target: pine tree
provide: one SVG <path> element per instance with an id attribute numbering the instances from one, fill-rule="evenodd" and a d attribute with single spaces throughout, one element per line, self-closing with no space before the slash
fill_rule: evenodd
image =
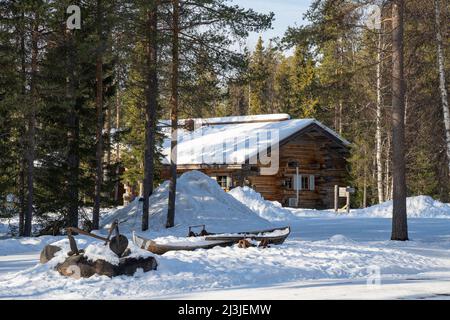
<path id="1" fill-rule="evenodd" d="M 177 133 L 178 125 L 178 113 L 179 95 L 178 91 L 179 83 L 179 38 L 180 28 L 179 24 L 180 18 L 180 5 L 178 0 L 172 0 L 172 20 L 171 29 L 172 33 L 171 54 L 171 91 L 170 104 L 171 108 L 170 113 L 171 126 L 170 169 L 170 176 L 167 219 L 166 228 L 170 228 L 174 226 L 176 193 L 177 171 L 177 147 L 178 131 Z"/>
<path id="2" fill-rule="evenodd" d="M 297 46 L 291 62 L 292 63 L 290 76 L 291 90 L 291 103 L 290 101 L 291 108 L 289 112 L 292 116 L 300 118 L 311 118 L 315 116 L 318 105 L 318 101 L 317 96 L 314 91 L 316 88 L 317 81 L 315 64 L 307 48 Z"/>
<path id="3" fill-rule="evenodd" d="M 403 53 L 403 16 L 404 4 L 403 0 L 395 0 L 392 4 L 392 35 L 393 39 L 392 52 L 393 67 L 392 68 L 392 101 L 393 135 L 392 139 L 393 143 L 393 211 L 392 232 L 391 239 L 403 241 L 408 240 L 407 218 L 406 205 L 406 189 L 405 166 L 405 134 L 404 130 L 405 99 Z"/>
<path id="4" fill-rule="evenodd" d="M 95 230 L 99 229 L 101 192 L 103 177 L 103 153 L 104 149 L 103 142 L 104 115 L 103 106 L 103 95 L 104 91 L 103 86 L 103 52 L 105 48 L 103 25 L 103 9 L 102 0 L 97 0 L 96 5 L 96 25 L 98 40 L 98 46 L 96 54 L 96 116 L 97 120 L 96 129 L 96 159 L 95 182 L 94 201 L 92 223 L 92 228 Z"/>
<path id="5" fill-rule="evenodd" d="M 206 57 L 225 72 L 241 64 L 242 55 L 228 49 L 233 42 L 230 38 L 230 34 L 239 39 L 246 37 L 250 31 L 258 31 L 269 27 L 273 18 L 273 14 L 267 15 L 258 14 L 252 10 L 244 10 L 236 6 L 227 5 L 225 0 L 195 1 L 185 1 L 171 0 L 171 13 L 168 19 L 171 41 L 170 50 L 171 54 L 170 73 L 170 95 L 171 139 L 171 157 L 168 212 L 166 225 L 171 228 L 174 224 L 176 189 L 176 155 L 174 151 L 177 143 L 176 130 L 178 125 L 179 91 L 180 80 L 183 76 L 180 71 L 182 67 L 189 66 L 188 61 L 180 59 L 180 51 L 184 52 L 183 57 L 194 57 L 199 53 Z M 208 26 L 203 32 L 201 26 Z"/>
<path id="6" fill-rule="evenodd" d="M 252 55 L 249 70 L 250 75 L 249 92 L 249 114 L 262 114 L 268 112 L 268 107 L 266 98 L 267 96 L 267 80 L 269 76 L 267 61 L 265 57 L 265 50 L 262 39 L 260 36 L 259 38 L 254 51 Z"/>
<path id="7" fill-rule="evenodd" d="M 158 105 L 158 76 L 157 72 L 158 52 L 158 45 L 157 41 L 158 35 L 158 1 L 153 1 L 148 9 L 147 18 L 147 40 L 146 57 L 147 69 L 145 94 L 146 100 L 145 116 L 146 121 L 145 128 L 145 145 L 144 168 L 144 194 L 142 226 L 143 231 L 147 230 L 149 226 L 149 198 L 153 192 L 154 174 L 154 154 L 156 135 L 156 113 Z"/>

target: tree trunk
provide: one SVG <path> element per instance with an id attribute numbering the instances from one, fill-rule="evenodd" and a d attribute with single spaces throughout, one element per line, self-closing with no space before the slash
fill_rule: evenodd
<path id="1" fill-rule="evenodd" d="M 27 208 L 25 200 L 26 196 L 25 173 L 27 165 L 26 156 L 24 156 L 20 161 L 19 194 L 20 201 L 19 222 L 19 236 L 24 236 L 24 229 L 25 217 Z M 21 63 L 22 97 L 22 101 L 24 101 L 26 94 L 27 83 L 26 76 L 26 59 L 25 36 L 25 15 L 22 11 L 21 18 L 21 26 L 20 30 L 21 34 L 20 40 L 21 52 Z"/>
<path id="2" fill-rule="evenodd" d="M 26 205 L 25 196 L 26 198 L 25 181 L 25 180 L 26 159 L 21 159 L 20 164 L 19 190 L 20 207 L 19 216 L 19 236 L 24 236 L 24 228 L 26 209 L 27 209 Z"/>
<path id="3" fill-rule="evenodd" d="M 174 226 L 175 212 L 176 192 L 177 170 L 177 129 L 178 119 L 177 115 L 178 111 L 178 95 L 179 69 L 179 38 L 178 40 L 179 32 L 179 0 L 172 0 L 173 10 L 172 33 L 173 31 L 172 42 L 172 68 L 171 91 L 171 152 L 170 175 L 171 173 L 169 188 L 168 210 L 166 227 L 169 228 Z"/>
<path id="4" fill-rule="evenodd" d="M 37 12 L 34 18 L 34 24 L 31 36 L 31 48 L 32 52 L 31 57 L 31 78 L 30 87 L 31 99 L 30 108 L 28 116 L 27 148 L 26 152 L 27 170 L 27 207 L 24 219 L 24 231 L 23 229 L 24 236 L 31 236 L 32 230 L 33 205 L 34 199 L 34 171 L 35 149 L 35 130 L 36 118 L 37 96 L 37 87 L 36 89 L 37 81 L 38 37 L 38 22 L 39 18 Z"/>
<path id="5" fill-rule="evenodd" d="M 80 135 L 79 121 L 78 102 L 75 95 L 75 85 L 76 77 L 75 70 L 76 66 L 75 61 L 75 49 L 73 31 L 66 31 L 67 43 L 67 66 L 68 80 L 66 86 L 66 100 L 68 107 L 67 127 L 68 127 L 67 135 L 68 155 L 67 153 L 68 176 L 68 209 L 67 226 L 78 227 L 78 215 L 79 193 L 79 167 L 80 163 L 79 150 L 79 133 Z"/>
<path id="6" fill-rule="evenodd" d="M 103 175 L 103 128 L 104 124 L 103 109 L 103 49 L 102 20 L 102 0 L 97 0 L 97 31 L 99 46 L 97 49 L 96 66 L 96 116 L 97 120 L 96 131 L 96 165 L 94 198 L 93 215 L 93 224 L 92 226 L 94 230 L 98 230 L 99 226 L 100 212 L 101 190 Z"/>
<path id="7" fill-rule="evenodd" d="M 112 114 L 111 109 L 111 103 L 106 102 L 106 115 L 104 123 L 104 125 L 106 136 L 106 142 L 104 143 L 104 147 L 106 154 L 105 169 L 103 174 L 105 181 L 109 181 L 110 176 L 111 156 L 111 118 Z"/>
<path id="8" fill-rule="evenodd" d="M 377 79 L 376 84 L 377 97 L 376 106 L 376 157 L 377 179 L 378 201 L 380 203 L 384 202 L 383 177 L 382 154 L 382 145 L 381 128 L 382 106 L 382 94 L 381 90 L 382 81 L 381 77 L 382 77 L 382 33 L 380 29 L 379 32 L 377 46 L 377 68 L 376 75 Z"/>
<path id="9" fill-rule="evenodd" d="M 146 115 L 145 138 L 144 172 L 143 200 L 142 231 L 149 229 L 149 198 L 153 192 L 154 159 L 153 159 L 155 143 L 156 119 L 156 112 L 158 100 L 157 58 L 157 39 L 158 5 L 157 1 L 152 1 L 152 3 L 148 13 L 147 22 L 147 70 L 146 103 Z"/>
<path id="10" fill-rule="evenodd" d="M 392 71 L 392 106 L 393 128 L 393 138 L 392 142 L 393 146 L 393 215 L 391 240 L 398 240 L 403 241 L 408 240 L 407 218 L 406 205 L 406 189 L 405 166 L 405 133 L 404 118 L 405 88 L 403 66 L 403 22 L 404 0 L 393 0 L 392 7 L 392 58 L 393 62 Z"/>
<path id="11" fill-rule="evenodd" d="M 118 142 L 116 145 L 116 161 L 117 165 L 116 172 L 116 178 L 117 180 L 115 184 L 114 195 L 114 201 L 117 203 L 119 200 L 120 177 L 120 145 Z M 116 132 L 119 130 L 120 126 L 120 99 L 119 88 L 117 88 L 116 95 L 115 103 L 116 111 L 116 125 L 115 123 Z"/>
<path id="12" fill-rule="evenodd" d="M 344 92 L 343 75 L 343 67 L 344 69 L 343 60 L 343 42 L 341 36 L 338 41 L 339 45 L 339 49 L 338 47 L 339 53 L 339 86 L 340 90 L 339 95 L 339 126 L 338 131 L 339 135 L 342 135 L 343 131 L 343 100 L 342 93 Z"/>
<path id="13" fill-rule="evenodd" d="M 440 17 L 441 13 L 440 6 L 440 0 L 435 0 L 435 19 L 436 29 L 437 51 L 438 68 L 439 72 L 440 88 L 440 92 L 443 111 L 445 129 L 446 137 L 446 147 L 448 166 L 448 173 L 450 176 L 450 113 L 447 93 L 444 57 L 442 36 L 441 32 L 440 23 Z"/>

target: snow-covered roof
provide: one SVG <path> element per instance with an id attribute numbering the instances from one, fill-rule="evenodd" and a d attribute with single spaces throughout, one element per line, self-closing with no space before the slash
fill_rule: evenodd
<path id="1" fill-rule="evenodd" d="M 192 120 L 195 126 L 197 127 L 205 125 L 226 124 L 248 123 L 251 122 L 267 122 L 288 120 L 291 118 L 289 114 L 282 113 L 284 114 L 271 114 L 259 115 L 237 116 L 221 117 L 207 118 L 203 118 L 181 119 L 178 121 L 179 125 L 184 125 L 187 120 Z M 161 126 L 170 126 L 170 120 L 163 120 L 159 122 Z"/>
<path id="2" fill-rule="evenodd" d="M 270 115 L 243 116 L 200 119 L 194 119 L 194 130 L 178 129 L 177 160 L 178 165 L 206 165 L 231 163 L 238 164 L 244 164 L 245 160 L 254 157 L 263 150 L 267 150 L 269 146 L 273 149 L 280 142 L 301 130 L 311 125 L 316 124 L 335 137 L 345 145 L 351 144 L 335 132 L 315 119 L 292 119 L 286 114 L 274 114 Z M 170 164 L 170 128 L 166 126 L 162 130 L 165 135 L 162 152 L 164 156 L 163 163 Z M 162 125 L 168 125 L 170 121 L 162 121 Z M 187 120 L 180 120 L 180 125 L 184 124 Z"/>

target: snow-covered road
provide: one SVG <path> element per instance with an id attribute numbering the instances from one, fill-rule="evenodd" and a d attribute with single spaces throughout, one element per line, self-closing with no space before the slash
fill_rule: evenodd
<path id="1" fill-rule="evenodd" d="M 448 298 L 450 294 L 450 219 L 409 219 L 411 241 L 402 243 L 388 241 L 392 220 L 384 218 L 324 217 L 301 217 L 289 221 L 293 232 L 284 245 L 265 249 L 252 248 L 244 249 L 233 247 L 191 252 L 172 252 L 157 258 L 160 264 L 158 271 L 137 275 L 133 278 L 119 277 L 112 279 L 98 276 L 79 280 L 64 278 L 47 266 L 38 264 L 38 253 L 44 245 L 60 238 L 50 237 L 0 240 L 0 298 L 69 299 L 77 298 L 98 299 L 176 299 L 180 298 L 201 299 L 359 299 L 395 298 L 399 299 L 422 298 Z M 372 279 L 377 267 L 381 273 L 381 285 L 367 286 L 367 278 Z"/>

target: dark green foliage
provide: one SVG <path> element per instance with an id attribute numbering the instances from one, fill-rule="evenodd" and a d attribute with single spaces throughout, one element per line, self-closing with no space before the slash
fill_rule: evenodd
<path id="1" fill-rule="evenodd" d="M 363 1 L 338 0 L 315 0 L 306 15 L 307 25 L 287 30 L 285 38 L 280 43 L 260 40 L 253 52 L 245 49 L 241 54 L 231 49 L 238 39 L 245 38 L 249 32 L 258 32 L 270 26 L 273 15 L 264 15 L 235 6 L 227 0 L 180 1 L 180 45 L 179 118 L 285 112 L 294 117 L 314 117 L 336 130 L 353 143 L 349 172 L 349 183 L 358 189 L 353 205 L 363 205 L 363 188 L 367 193 L 367 205 L 377 202 L 375 153 L 376 53 L 377 33 L 361 27 L 358 8 Z M 49 233 L 59 233 L 70 221 L 74 207 L 92 206 L 94 193 L 96 116 L 95 99 L 95 58 L 100 36 L 96 30 L 96 0 L 71 1 L 67 0 L 37 1 L 0 1 L 0 216 L 9 216 L 24 212 L 26 195 L 25 141 L 30 98 L 31 31 L 34 11 L 39 13 L 39 45 L 36 110 L 36 145 L 34 211 Z M 103 0 L 104 86 L 104 116 L 111 131 L 104 130 L 105 151 L 102 207 L 120 204 L 122 200 L 114 197 L 118 181 L 137 186 L 141 183 L 143 176 L 145 97 L 147 11 L 152 1 Z M 405 17 L 405 58 L 407 89 L 406 131 L 407 143 L 407 178 L 409 195 L 428 194 L 445 201 L 450 200 L 450 186 L 446 164 L 444 129 L 438 86 L 433 4 L 431 0 L 423 1 L 407 1 Z M 158 46 L 158 120 L 169 119 L 171 57 L 170 2 L 160 3 Z M 384 187 L 390 192 L 392 170 L 391 166 L 390 69 L 390 36 L 389 22 L 383 25 L 384 59 L 382 65 L 383 106 L 382 115 L 382 154 Z M 66 31 L 66 9 L 69 4 L 80 5 L 82 12 L 82 30 Z M 154 185 L 160 182 L 161 165 L 160 158 L 162 135 L 159 130 L 154 150 L 155 160 Z M 75 145 L 69 145 L 70 122 L 75 119 L 77 136 Z M 79 157 L 79 166 L 71 169 L 67 158 L 70 151 Z M 450 59 L 448 34 L 444 39 L 447 71 Z M 448 21 L 448 7 L 443 12 L 442 21 Z M 73 87 L 73 96 L 68 95 L 68 84 Z M 383 16 L 389 19 L 390 12 L 387 6 Z M 89 215 L 80 214 L 89 226 Z M 70 194 L 75 188 L 78 194 L 75 200 Z M 118 158 L 117 143 L 122 147 Z"/>

